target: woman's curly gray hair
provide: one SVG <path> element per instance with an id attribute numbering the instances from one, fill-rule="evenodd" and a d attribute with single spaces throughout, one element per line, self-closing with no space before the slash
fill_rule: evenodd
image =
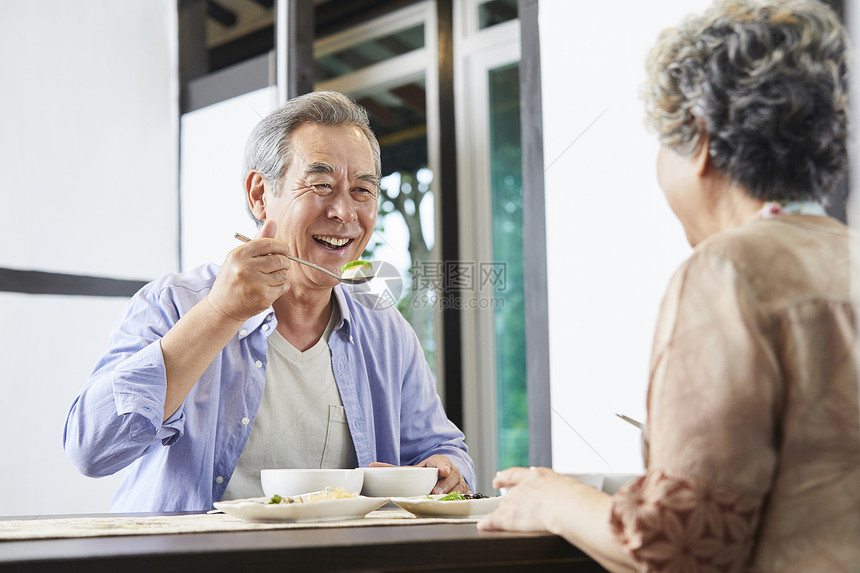
<path id="1" fill-rule="evenodd" d="M 647 58 L 648 79 L 643 91 L 649 127 L 658 132 L 661 143 L 684 155 L 694 154 L 707 139 L 712 162 L 718 172 L 744 188 L 751 197 L 765 200 L 824 199 L 847 165 L 848 112 L 847 45 L 845 30 L 832 10 L 817 0 L 722 0 L 700 16 L 688 19 L 679 27 L 665 30 Z"/>
<path id="2" fill-rule="evenodd" d="M 278 195 L 281 191 L 282 179 L 289 167 L 292 156 L 291 137 L 296 128 L 304 124 L 316 124 L 330 126 L 354 126 L 359 128 L 367 138 L 373 155 L 377 177 L 381 177 L 381 158 L 380 145 L 370 126 L 366 110 L 347 96 L 334 91 L 316 91 L 291 99 L 268 115 L 255 126 L 246 142 L 243 170 L 243 179 L 253 170 L 260 172 L 266 180 L 273 184 L 273 194 Z M 246 200 L 247 212 L 256 220 Z M 263 223 L 257 220 L 258 225 Z"/>

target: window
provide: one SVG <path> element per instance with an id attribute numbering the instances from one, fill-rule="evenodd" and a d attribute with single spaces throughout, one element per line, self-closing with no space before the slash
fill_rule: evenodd
<path id="1" fill-rule="evenodd" d="M 393 264 L 404 279 L 404 291 L 396 306 L 416 331 L 431 369 L 438 377 L 441 371 L 440 365 L 438 321 L 438 280 L 441 263 L 436 246 L 436 152 L 438 139 L 436 93 L 436 42 L 435 5 L 431 2 L 422 2 L 316 41 L 314 49 L 316 88 L 336 90 L 348 94 L 367 110 L 372 127 L 380 142 L 383 174 L 379 216 L 376 230 L 364 256 Z"/>
<path id="2" fill-rule="evenodd" d="M 461 218 L 461 264 L 473 266 L 477 274 L 473 288 L 464 295 L 463 325 L 464 429 L 479 471 L 479 490 L 492 490 L 491 479 L 496 470 L 513 465 L 529 465 L 528 416 L 523 275 L 521 147 L 519 116 L 519 22 L 514 18 L 488 27 L 481 16 L 494 2 L 463 0 L 455 5 L 455 57 L 459 183 Z"/>
<path id="3" fill-rule="evenodd" d="M 525 321 L 525 297 L 523 275 L 523 239 L 522 164 L 519 95 L 519 66 L 515 62 L 488 70 L 489 98 L 489 126 L 493 264 L 483 270 L 484 278 L 490 281 L 493 292 L 491 308 L 494 314 L 494 336 L 497 401 L 498 462 L 497 469 L 529 465 L 529 441 L 528 398 L 526 382 Z"/>
<path id="4" fill-rule="evenodd" d="M 434 1 L 418 2 L 316 39 L 313 49 L 315 88 L 344 92 L 366 108 L 382 149 L 383 186 L 377 230 L 365 256 L 393 264 L 404 279 L 403 293 L 397 305 L 419 336 L 443 399 L 459 423 L 460 388 L 454 384 L 446 401 L 445 371 L 462 378 L 462 425 L 478 470 L 479 490 L 488 491 L 495 470 L 512 465 L 529 465 L 528 399 L 526 376 L 521 156 L 519 114 L 519 26 L 516 0 L 454 0 L 454 98 L 457 174 L 456 225 L 440 216 L 443 201 L 449 207 L 455 198 L 442 196 L 441 178 L 454 175 L 440 172 L 440 159 L 453 142 L 441 140 L 437 7 Z M 240 222 L 227 217 L 228 212 L 244 218 L 239 177 L 241 153 L 235 152 L 236 162 L 199 160 L 202 170 L 224 169 L 217 178 L 223 189 L 223 214 L 210 212 L 205 222 L 188 219 L 200 210 L 184 206 L 195 198 L 189 186 L 193 156 L 183 156 L 183 228 L 202 227 L 193 236 L 209 233 L 196 255 L 190 233 L 183 232 L 183 248 L 187 261 L 222 258 Z M 275 104 L 274 87 L 263 87 L 272 58 L 256 57 L 253 92 L 184 115 L 183 138 L 196 137 L 214 146 L 230 137 L 243 142 L 251 126 Z M 213 137 L 214 129 L 224 130 L 221 112 L 242 115 L 247 123 L 240 136 Z M 442 257 L 442 228 L 449 232 L 456 227 L 460 252 Z M 198 93 L 211 93 L 208 83 L 218 72 L 200 80 Z M 444 345 L 443 328 L 460 336 L 460 348 L 453 336 Z M 201 183 L 200 196 L 213 193 L 213 186 Z M 441 321 L 456 306 L 456 321 Z"/>
<path id="5" fill-rule="evenodd" d="M 485 29 L 509 21 L 516 20 L 518 16 L 517 11 L 517 0 L 489 0 L 478 5 L 478 25 L 479 29 Z"/>

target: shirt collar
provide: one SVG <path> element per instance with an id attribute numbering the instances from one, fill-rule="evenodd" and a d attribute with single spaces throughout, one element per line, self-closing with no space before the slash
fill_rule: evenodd
<path id="1" fill-rule="evenodd" d="M 351 316 L 350 309 L 346 299 L 344 288 L 340 283 L 333 288 L 336 301 L 340 311 L 341 320 L 335 327 L 335 331 L 343 329 L 345 334 L 351 338 L 352 333 Z"/>
<path id="2" fill-rule="evenodd" d="M 336 285 L 333 290 L 336 302 L 339 308 L 341 320 L 335 326 L 334 330 L 337 331 L 343 329 L 345 334 L 351 337 L 352 332 L 351 319 L 351 314 L 342 285 Z M 249 319 L 244 323 L 240 332 L 243 331 L 247 334 L 256 330 L 264 323 L 270 324 L 270 328 L 265 334 L 268 336 L 274 329 L 277 323 L 273 308 L 269 307 L 268 309 Z"/>
<path id="3" fill-rule="evenodd" d="M 243 325 L 240 331 L 240 336 L 243 337 L 259 328 L 264 324 L 269 324 L 270 328 L 265 333 L 267 337 L 274 329 L 277 323 L 273 308 L 269 306 L 269 308 L 257 315 L 247 320 Z M 242 336 L 242 332 L 246 333 Z"/>

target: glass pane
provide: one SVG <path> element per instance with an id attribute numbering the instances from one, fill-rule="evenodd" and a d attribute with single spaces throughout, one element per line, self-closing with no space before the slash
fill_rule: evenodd
<path id="1" fill-rule="evenodd" d="M 494 265 L 498 275 L 493 282 L 496 291 L 494 305 L 499 450 L 499 468 L 529 465 L 528 414 L 527 404 L 523 253 L 522 184 L 519 90 L 519 64 L 511 64 L 489 71 L 490 115 L 490 138 Z"/>
<path id="2" fill-rule="evenodd" d="M 243 188 L 241 176 L 245 142 L 254 126 L 271 111 L 274 99 L 273 88 L 264 88 L 184 114 L 181 119 L 180 174 L 180 194 L 182 269 L 189 269 L 206 262 L 222 262 L 226 253 L 236 247 L 235 231 L 254 237 L 257 228 L 243 206 Z"/>
<path id="3" fill-rule="evenodd" d="M 423 75 L 416 81 L 413 71 L 405 70 L 403 83 L 392 82 L 375 89 L 361 84 L 359 97 L 350 92 L 350 87 L 342 88 L 367 110 L 371 125 L 380 143 L 383 174 L 376 231 L 362 257 L 386 262 L 395 266 L 403 281 L 403 292 L 396 306 L 414 329 L 421 343 L 431 370 L 436 373 L 436 339 L 435 334 L 436 290 L 424 280 L 425 270 L 439 264 L 433 262 L 431 255 L 435 240 L 435 214 L 434 197 L 430 187 L 434 175 L 429 168 L 426 109 L 426 83 Z M 315 63 L 315 82 L 333 79 L 424 47 L 425 24 L 423 22 L 391 34 L 362 41 L 337 52 L 318 57 Z"/>
<path id="4" fill-rule="evenodd" d="M 319 57 L 315 60 L 315 81 L 320 82 L 347 74 L 352 72 L 386 60 L 424 47 L 424 23 L 401 30 L 389 35 L 372 39 L 352 46 L 346 49 Z"/>
<path id="5" fill-rule="evenodd" d="M 478 6 L 479 14 L 479 29 L 483 29 L 518 18 L 518 11 L 517 0 L 490 0 Z"/>
<path id="6" fill-rule="evenodd" d="M 364 257 L 393 263 L 404 279 L 404 295 L 398 303 L 398 308 L 416 332 L 422 344 L 428 363 L 435 374 L 435 334 L 434 305 L 436 301 L 436 285 L 431 279 L 438 263 L 434 263 L 431 253 L 435 240 L 435 213 L 433 192 L 429 189 L 434 175 L 428 167 L 425 82 L 424 78 L 397 86 L 384 88 L 356 100 L 367 109 L 371 125 L 380 143 L 383 175 L 379 216 L 376 230 Z"/>

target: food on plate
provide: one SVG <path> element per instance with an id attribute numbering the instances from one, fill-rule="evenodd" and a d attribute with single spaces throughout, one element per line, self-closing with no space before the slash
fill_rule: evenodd
<path id="1" fill-rule="evenodd" d="M 480 494 L 462 494 L 454 492 L 449 494 L 412 497 L 395 497 L 390 499 L 394 504 L 418 517 L 472 518 L 480 517 L 493 512 L 498 508 L 502 500 L 501 496 L 491 497 Z"/>
<path id="2" fill-rule="evenodd" d="M 287 497 L 283 497 L 277 494 L 273 495 L 268 504 L 270 505 L 279 504 L 309 503 L 339 499 L 354 498 L 358 497 L 358 493 L 350 493 L 342 488 L 335 488 L 333 489 L 327 489 L 323 491 L 310 493 L 297 496 Z"/>
<path id="3" fill-rule="evenodd" d="M 340 268 L 343 279 L 357 279 L 372 276 L 372 265 L 369 261 L 357 260 L 355 261 L 351 261 Z"/>
<path id="4" fill-rule="evenodd" d="M 458 501 L 476 499 L 484 499 L 489 497 L 485 495 L 480 493 L 470 493 L 464 494 L 457 492 L 451 492 L 437 499 L 437 501 Z M 428 495 L 428 499 L 434 499 Z"/>

